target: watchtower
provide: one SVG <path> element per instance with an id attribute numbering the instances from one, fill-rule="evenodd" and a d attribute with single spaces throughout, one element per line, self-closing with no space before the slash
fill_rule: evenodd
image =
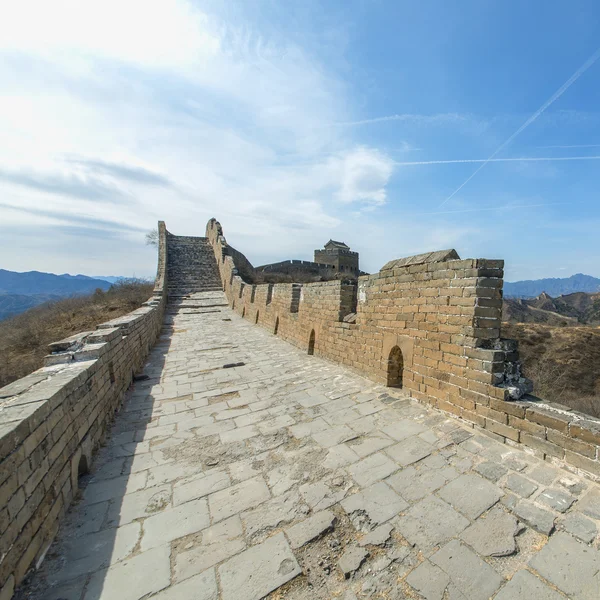
<path id="1" fill-rule="evenodd" d="M 324 249 L 317 249 L 314 253 L 314 263 L 330 265 L 336 271 L 350 274 L 355 276 L 359 276 L 359 256 L 358 252 L 351 251 L 349 246 L 344 243 L 330 239 L 324 246 Z"/>

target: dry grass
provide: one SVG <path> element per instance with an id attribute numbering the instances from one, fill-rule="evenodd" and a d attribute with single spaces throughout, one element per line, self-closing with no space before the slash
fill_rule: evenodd
<path id="1" fill-rule="evenodd" d="M 115 284 L 106 292 L 98 289 L 94 294 L 69 298 L 35 307 L 19 315 L 0 322 L 0 387 L 5 385 L 34 371 L 42 366 L 43 358 L 47 353 L 48 344 L 80 332 L 94 330 L 98 324 L 123 315 L 137 308 L 152 295 L 153 284 L 142 280 L 124 280 Z"/>
<path id="2" fill-rule="evenodd" d="M 582 326 L 572 327 L 555 327 L 541 324 L 525 323 L 511 324 L 503 323 L 502 336 L 519 340 L 519 349 L 525 375 L 534 382 L 534 394 L 542 399 L 560 403 L 582 412 L 600 418 L 600 328 Z"/>

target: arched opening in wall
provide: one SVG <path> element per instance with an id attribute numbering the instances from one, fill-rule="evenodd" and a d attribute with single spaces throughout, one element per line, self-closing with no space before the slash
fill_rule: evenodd
<path id="1" fill-rule="evenodd" d="M 274 335 L 276 335 L 278 334 L 279 322 L 279 317 L 277 317 L 276 320 L 274 328 Z"/>
<path id="2" fill-rule="evenodd" d="M 87 457 L 83 454 L 82 455 L 79 460 L 77 471 L 78 480 L 82 478 L 80 477 L 87 475 L 89 472 L 89 466 Z"/>
<path id="3" fill-rule="evenodd" d="M 308 346 L 308 355 L 314 355 L 315 339 L 315 330 L 313 329 L 310 334 Z"/>
<path id="4" fill-rule="evenodd" d="M 256 312 L 255 320 L 255 324 L 258 324 L 259 318 L 259 311 Z"/>
<path id="5" fill-rule="evenodd" d="M 245 307 L 243 307 L 242 314 L 242 318 L 246 317 L 245 316 L 246 311 Z"/>
<path id="6" fill-rule="evenodd" d="M 399 346 L 394 346 L 391 350 L 388 358 L 387 371 L 387 387 L 403 388 L 403 374 L 404 362 L 402 352 Z"/>

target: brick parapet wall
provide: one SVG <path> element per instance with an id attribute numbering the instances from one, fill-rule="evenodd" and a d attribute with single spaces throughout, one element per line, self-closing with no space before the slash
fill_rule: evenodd
<path id="1" fill-rule="evenodd" d="M 270 272 L 279 273 L 291 274 L 310 273 L 317 273 L 327 275 L 333 274 L 335 271 L 332 264 L 325 264 L 307 261 L 297 260 L 289 260 L 256 267 L 256 272 L 272 273 Z"/>
<path id="2" fill-rule="evenodd" d="M 43 368 L 0 389 L 0 599 L 9 599 L 30 568 L 42 558 L 58 530 L 59 525 L 77 491 L 80 466 L 90 467 L 94 452 L 100 444 L 132 381 L 133 373 L 141 368 L 161 329 L 166 301 L 166 228 L 163 222 L 159 224 L 158 265 L 153 297 L 140 308 L 127 315 L 100 325 L 96 331 L 84 333 L 51 345 L 52 354 L 47 357 Z"/>
<path id="3" fill-rule="evenodd" d="M 272 287 L 271 300 L 267 305 L 268 285 L 257 285 L 252 304 L 248 294 L 239 295 L 242 282 L 233 259 L 228 255 L 221 261 L 225 240 L 220 224 L 214 219 L 208 222 L 206 235 L 214 249 L 227 297 L 237 313 L 254 322 L 259 311 L 258 324 L 273 332 L 277 326 L 277 336 L 307 350 L 311 332 L 315 331 L 314 353 L 344 365 L 382 384 L 387 384 L 389 352 L 395 346 L 400 347 L 404 358 L 403 391 L 412 397 L 441 409 L 482 429 L 491 436 L 509 444 L 519 444 L 542 458 L 559 461 L 569 468 L 580 470 L 589 476 L 600 478 L 600 421 L 557 404 L 540 401 L 530 396 L 524 401 L 510 401 L 508 382 L 520 374 L 516 342 L 500 338 L 503 276 L 503 260 L 455 259 L 395 266 L 399 261 L 388 263 L 393 266 L 373 275 L 360 277 L 356 283 L 337 281 L 306 284 L 278 284 Z M 297 312 L 293 312 L 293 289 L 301 289 Z M 344 322 L 343 318 L 356 306 L 356 322 Z"/>

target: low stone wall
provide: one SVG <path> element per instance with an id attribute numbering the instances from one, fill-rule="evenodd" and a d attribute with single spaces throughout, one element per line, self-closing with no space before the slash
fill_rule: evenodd
<path id="1" fill-rule="evenodd" d="M 335 281 L 306 284 L 249 285 L 239 276 L 237 266 L 227 251 L 228 246 L 220 224 L 213 219 L 208 223 L 206 234 L 214 249 L 228 301 L 237 313 L 301 348 L 352 368 L 380 383 L 401 386 L 405 393 L 481 428 L 491 436 L 509 444 L 521 444 L 540 457 L 558 461 L 600 479 L 600 421 L 557 404 L 543 402 L 522 393 L 531 391 L 530 382 L 521 376 L 516 342 L 500 338 L 503 276 L 503 260 L 462 259 L 452 250 L 391 261 L 377 274 L 360 277 L 357 281 Z"/>
<path id="2" fill-rule="evenodd" d="M 127 315 L 100 325 L 96 331 L 83 333 L 51 345 L 44 367 L 26 377 L 0 389 L 0 600 L 11 599 L 14 590 L 30 568 L 40 562 L 57 532 L 60 523 L 77 491 L 79 476 L 90 468 L 94 452 L 101 442 L 133 379 L 133 374 L 141 368 L 161 329 L 166 300 L 166 232 L 164 223 L 160 221 L 157 275 L 153 297 L 140 308 Z"/>

